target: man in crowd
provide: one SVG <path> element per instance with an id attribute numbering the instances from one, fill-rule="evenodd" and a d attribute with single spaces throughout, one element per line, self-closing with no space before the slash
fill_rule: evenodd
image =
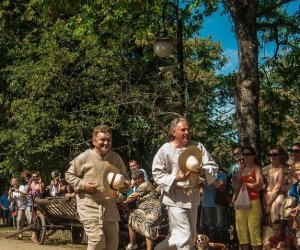
<path id="1" fill-rule="evenodd" d="M 140 166 L 137 160 L 133 159 L 129 161 L 129 165 L 131 173 L 131 187 L 133 190 L 133 192 L 135 192 L 136 186 L 136 181 L 133 177 L 135 176 L 135 172 L 137 172 L 139 170 L 143 172 L 144 174 L 144 178 L 146 182 L 150 182 L 147 172 L 144 169 L 140 168 Z"/>

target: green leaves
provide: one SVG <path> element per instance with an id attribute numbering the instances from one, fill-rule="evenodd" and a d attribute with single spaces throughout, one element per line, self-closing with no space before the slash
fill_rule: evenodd
<path id="1" fill-rule="evenodd" d="M 177 69 L 172 72 L 161 73 L 158 68 L 164 65 L 172 65 L 178 63 L 175 54 L 165 60 L 154 56 L 150 40 L 156 36 L 161 18 L 163 1 L 79 1 L 73 0 L 64 5 L 62 1 L 36 1 L 7 1 L 0 3 L 0 50 L 1 56 L 0 79 L 3 84 L 0 85 L 0 173 L 15 174 L 26 168 L 39 170 L 46 174 L 59 167 L 63 170 L 74 156 L 88 148 L 93 127 L 101 123 L 109 123 L 113 129 L 113 146 L 126 161 L 133 157 L 141 161 L 146 169 L 150 167 L 154 155 L 159 146 L 169 139 L 169 123 L 174 117 L 182 115 L 180 95 L 182 88 Z M 192 11 L 188 4 L 180 12 L 184 18 L 184 58 L 185 80 L 187 87 L 187 116 L 191 121 L 195 138 L 203 142 L 210 151 L 226 160 L 230 145 L 236 138 L 236 126 L 233 108 L 233 86 L 237 76 L 218 76 L 217 72 L 226 62 L 220 44 L 208 39 L 201 39 L 196 35 L 203 18 L 197 11 Z M 297 45 L 295 50 L 287 53 L 280 63 L 272 65 L 274 78 L 279 87 L 285 82 L 281 90 L 273 94 L 277 99 L 287 107 L 286 118 L 294 109 L 287 99 L 294 103 L 298 100 L 284 91 L 293 82 L 291 89 L 298 91 L 297 79 L 293 73 L 297 68 Z M 264 81 L 262 96 L 268 104 L 268 88 L 274 88 Z M 261 111 L 266 113 L 266 118 L 262 117 L 263 126 L 268 130 L 273 129 L 264 125 L 271 119 L 267 115 L 271 108 L 267 107 Z M 210 1 L 206 1 L 208 15 L 217 7 Z M 292 115 L 285 127 L 291 129 L 297 122 Z M 283 108 L 273 113 L 279 116 L 275 120 L 280 122 L 280 114 Z"/>

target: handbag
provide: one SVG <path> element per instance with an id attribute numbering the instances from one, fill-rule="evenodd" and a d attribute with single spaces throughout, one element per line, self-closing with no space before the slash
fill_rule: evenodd
<path id="1" fill-rule="evenodd" d="M 245 182 L 240 189 L 238 196 L 235 202 L 235 209 L 247 210 L 251 208 L 251 203 L 247 189 Z"/>

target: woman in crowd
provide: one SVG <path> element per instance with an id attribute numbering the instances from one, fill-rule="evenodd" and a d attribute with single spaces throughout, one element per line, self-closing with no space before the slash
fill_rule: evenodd
<path id="1" fill-rule="evenodd" d="M 15 178 L 12 178 L 10 182 L 11 186 L 9 190 L 9 199 L 11 203 L 11 207 L 13 211 L 17 210 L 17 229 L 20 230 L 22 229 L 25 217 L 27 218 L 27 223 L 30 224 L 31 216 L 30 218 L 25 216 L 25 212 L 28 206 L 28 201 L 26 193 L 20 189 L 19 181 Z M 22 234 L 19 234 L 19 239 L 22 239 Z"/>
<path id="2" fill-rule="evenodd" d="M 18 203 L 18 197 L 20 197 L 21 196 L 19 192 L 18 193 L 19 185 L 19 181 L 16 179 L 18 178 L 12 178 L 10 181 L 10 186 L 8 194 L 8 198 L 10 203 L 10 210 L 13 223 L 13 227 L 17 227 L 17 221 Z"/>
<path id="3" fill-rule="evenodd" d="M 29 183 L 29 186 L 27 192 L 31 197 L 34 202 L 35 199 L 42 198 L 45 192 L 45 185 L 41 178 L 40 174 L 39 173 L 34 171 L 32 174 L 32 177 Z"/>
<path id="4" fill-rule="evenodd" d="M 265 217 L 270 219 L 269 225 L 276 220 L 280 219 L 279 211 L 285 197 L 285 193 L 289 190 L 289 186 L 284 190 L 283 190 L 287 183 L 288 179 L 286 173 L 287 168 L 288 170 L 287 159 L 287 154 L 283 148 L 279 146 L 272 146 L 269 151 L 268 155 L 270 159 L 271 163 L 271 167 L 269 168 L 268 175 L 268 181 L 266 185 L 264 197 L 264 209 Z"/>
<path id="5" fill-rule="evenodd" d="M 52 197 L 56 197 L 60 191 L 61 186 L 61 182 L 59 174 L 57 171 L 52 171 L 51 174 L 51 180 L 50 185 L 46 187 L 47 195 L 51 196 Z"/>
<path id="6" fill-rule="evenodd" d="M 255 149 L 249 146 L 247 147 L 243 147 L 241 163 L 241 166 L 239 170 L 237 184 L 237 190 L 239 191 L 244 184 L 245 184 L 248 192 L 251 203 L 251 208 L 247 210 L 236 209 L 236 228 L 241 250 L 248 250 L 251 244 L 253 250 L 258 250 L 262 249 L 261 224 L 261 218 L 262 214 L 259 191 L 261 191 L 263 187 L 263 176 L 261 168 L 257 162 Z M 233 198 L 235 202 L 239 192 L 237 192 Z"/>
<path id="7" fill-rule="evenodd" d="M 129 232 L 130 242 L 127 247 L 126 250 L 138 249 L 138 245 L 136 239 L 136 232 L 140 233 L 146 237 L 146 242 L 147 250 L 153 250 L 153 239 L 155 239 L 157 234 L 157 229 L 159 225 L 164 219 L 163 212 L 163 206 L 159 199 L 161 193 L 158 193 L 159 189 L 155 189 L 151 183 L 145 181 L 144 172 L 138 169 L 134 175 L 134 179 L 137 185 L 136 191 L 129 195 L 128 198 L 123 202 L 127 204 L 137 200 L 137 208 L 131 213 L 129 217 L 128 228 Z"/>
<path id="8" fill-rule="evenodd" d="M 37 212 L 37 207 L 34 202 L 37 199 L 42 198 L 45 192 L 45 186 L 44 181 L 43 183 L 40 175 L 39 172 L 35 171 L 33 171 L 31 177 L 30 182 L 29 180 L 28 186 L 26 192 L 28 196 L 28 197 L 31 201 L 33 211 L 32 212 L 32 219 L 34 222 Z M 33 231 L 31 240 L 34 242 L 37 242 L 35 231 L 34 233 Z"/>

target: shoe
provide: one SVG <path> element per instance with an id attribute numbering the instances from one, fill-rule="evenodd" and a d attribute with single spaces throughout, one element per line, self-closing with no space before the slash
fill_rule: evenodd
<path id="1" fill-rule="evenodd" d="M 126 250 L 134 250 L 138 248 L 138 245 L 136 244 L 129 243 L 127 247 L 126 246 Z"/>
<path id="2" fill-rule="evenodd" d="M 19 240 L 22 240 L 23 238 L 22 234 L 19 234 L 18 237 Z"/>

